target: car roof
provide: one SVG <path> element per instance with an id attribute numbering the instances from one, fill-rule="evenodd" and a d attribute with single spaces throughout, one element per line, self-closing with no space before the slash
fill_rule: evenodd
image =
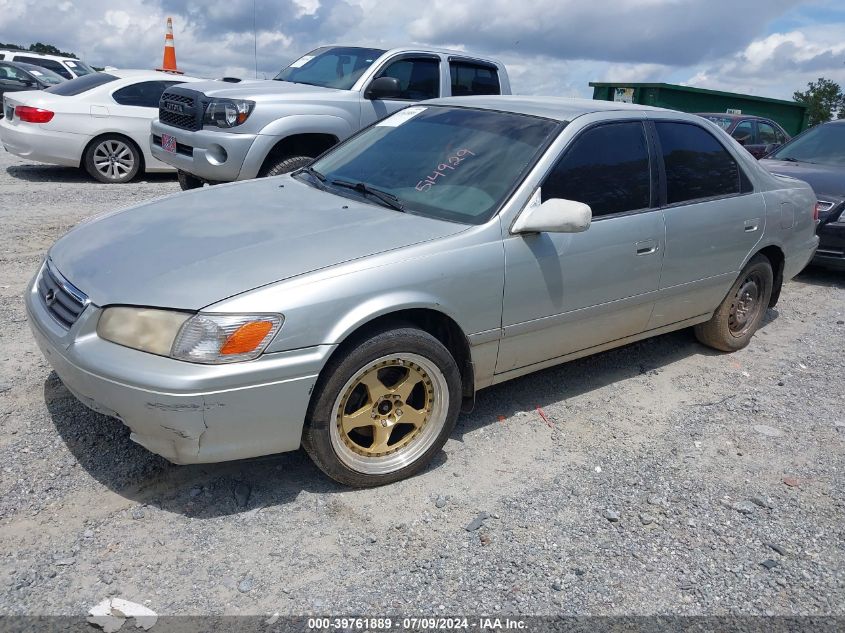
<path id="1" fill-rule="evenodd" d="M 425 104 L 449 106 L 459 106 L 508 112 L 546 118 L 561 121 L 570 121 L 579 116 L 596 112 L 627 111 L 658 112 L 668 112 L 664 109 L 635 104 L 578 98 L 556 97 L 535 97 L 512 95 L 493 95 L 489 96 L 465 96 L 441 98 L 423 102 Z"/>
<path id="2" fill-rule="evenodd" d="M 39 53 L 25 50 L 9 49 L 0 48 L 0 53 L 14 54 L 60 61 L 68 60 L 81 62 L 82 60 L 77 59 L 67 56 L 63 56 Z M 2 60 L 5 61 L 13 61 L 11 60 Z"/>
<path id="3" fill-rule="evenodd" d="M 745 114 L 704 112 L 702 113 L 696 113 L 697 116 L 708 117 L 714 117 L 727 118 L 732 120 L 745 119 L 753 119 L 769 121 L 771 120 L 770 118 L 757 115 Z"/>

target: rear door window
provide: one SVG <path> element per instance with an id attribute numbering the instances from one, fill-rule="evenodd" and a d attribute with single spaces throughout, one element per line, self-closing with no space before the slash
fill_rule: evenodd
<path id="1" fill-rule="evenodd" d="M 644 127 L 641 122 L 625 122 L 601 125 L 587 130 L 572 143 L 547 177 L 541 186 L 542 200 L 560 198 L 582 202 L 590 206 L 594 217 L 643 209 L 651 207 L 649 153 Z"/>
<path id="2" fill-rule="evenodd" d="M 656 121 L 655 125 L 660 143 L 666 173 L 667 203 L 672 204 L 689 201 L 736 194 L 740 193 L 742 175 L 736 161 L 712 134 L 695 124 L 674 122 Z"/>
<path id="3" fill-rule="evenodd" d="M 497 69 L 491 66 L 458 61 L 450 61 L 451 95 L 456 96 L 483 95 L 500 95 L 500 84 Z"/>
<path id="4" fill-rule="evenodd" d="M 87 91 L 118 79 L 118 78 L 107 73 L 101 72 L 87 75 L 64 82 L 46 89 L 47 92 L 64 96 L 73 96 L 81 94 Z"/>

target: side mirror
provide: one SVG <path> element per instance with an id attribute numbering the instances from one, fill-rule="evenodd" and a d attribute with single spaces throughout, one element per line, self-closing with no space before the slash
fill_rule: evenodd
<path id="1" fill-rule="evenodd" d="M 512 228 L 511 233 L 532 233 L 539 232 L 576 233 L 586 231 L 591 224 L 592 214 L 591 208 L 584 203 L 562 199 L 550 199 L 540 204 L 530 204 L 517 219 Z"/>
<path id="2" fill-rule="evenodd" d="M 399 80 L 393 77 L 388 77 L 380 77 L 372 81 L 365 93 L 365 98 L 373 100 L 378 99 L 383 99 L 398 98 L 402 91 Z"/>

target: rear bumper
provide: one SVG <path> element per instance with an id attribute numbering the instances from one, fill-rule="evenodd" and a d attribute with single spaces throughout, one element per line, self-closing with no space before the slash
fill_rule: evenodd
<path id="1" fill-rule="evenodd" d="M 254 361 L 213 366 L 182 362 L 137 351 L 105 341 L 95 334 L 100 308 L 89 304 L 69 331 L 64 330 L 51 316 L 32 283 L 25 296 L 28 319 L 38 346 L 64 384 L 83 404 L 96 411 L 118 419 L 131 429 L 131 440 L 177 464 L 216 462 L 284 452 L 298 449 L 310 396 L 320 370 L 334 347 L 328 345 L 266 355 Z"/>
<path id="2" fill-rule="evenodd" d="M 57 131 L 43 128 L 36 124 L 20 123 L 13 123 L 4 118 L 0 122 L 0 142 L 7 151 L 22 158 L 45 163 L 76 167 L 80 165 L 82 153 L 89 138 L 83 135 Z"/>
<path id="3" fill-rule="evenodd" d="M 205 180 L 216 182 L 225 182 L 234 181 L 238 179 L 246 157 L 256 138 L 255 134 L 234 134 L 221 131 L 207 130 L 189 131 L 165 125 L 156 120 L 151 125 L 150 149 L 153 156 L 159 160 L 181 170 Z M 161 134 L 169 134 L 177 140 L 177 152 L 173 153 L 164 150 L 161 145 Z"/>

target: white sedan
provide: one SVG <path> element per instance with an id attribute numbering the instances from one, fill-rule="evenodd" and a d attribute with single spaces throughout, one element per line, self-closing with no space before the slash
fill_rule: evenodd
<path id="1" fill-rule="evenodd" d="M 166 88 L 182 82 L 201 81 L 197 78 L 161 72 L 142 70 L 115 70 L 87 75 L 60 84 L 43 91 L 26 91 L 7 94 L 3 99 L 4 118 L 0 120 L 0 141 L 6 150 L 21 157 L 41 162 L 84 168 L 94 178 L 105 183 L 122 183 L 130 181 L 140 172 L 156 172 L 173 171 L 173 167 L 159 161 L 151 155 L 149 147 L 150 123 L 158 114 L 159 99 Z"/>

